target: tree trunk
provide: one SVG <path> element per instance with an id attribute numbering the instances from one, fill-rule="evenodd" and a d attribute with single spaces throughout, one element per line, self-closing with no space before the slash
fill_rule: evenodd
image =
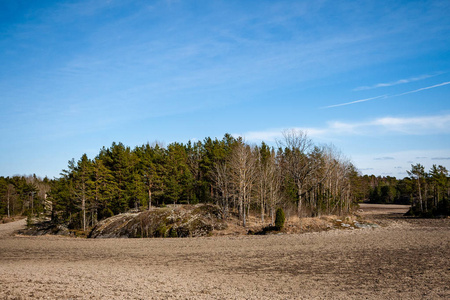
<path id="1" fill-rule="evenodd" d="M 297 209 L 298 217 L 300 218 L 302 217 L 301 213 L 302 207 L 302 191 L 300 187 L 298 190 L 298 205 Z"/>
<path id="2" fill-rule="evenodd" d="M 34 195 L 32 191 L 31 194 L 31 212 L 32 210 L 31 214 L 34 215 Z"/>
<path id="3" fill-rule="evenodd" d="M 9 219 L 10 216 L 10 198 L 8 193 L 7 204 L 7 213 Z"/>
<path id="4" fill-rule="evenodd" d="M 81 208 L 82 208 L 83 220 L 83 231 L 87 230 L 86 229 L 86 211 L 85 204 L 86 200 L 85 202 L 85 198 L 83 195 L 82 199 Z"/>
<path id="5" fill-rule="evenodd" d="M 423 204 L 421 191 L 420 178 L 421 177 L 418 177 L 417 182 L 418 182 L 419 196 L 419 203 L 421 212 L 423 212 Z"/>
<path id="6" fill-rule="evenodd" d="M 271 217 L 271 225 L 273 226 L 275 222 L 275 219 L 274 206 L 272 206 L 270 211 Z"/>
<path id="7" fill-rule="evenodd" d="M 152 205 L 152 195 L 150 187 L 148 189 L 148 200 L 149 198 L 148 206 L 148 210 L 150 210 Z"/>

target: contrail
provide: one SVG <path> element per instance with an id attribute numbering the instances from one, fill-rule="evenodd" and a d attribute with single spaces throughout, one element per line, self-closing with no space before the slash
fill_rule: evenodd
<path id="1" fill-rule="evenodd" d="M 383 98 L 388 98 L 400 96 L 414 93 L 426 90 L 443 86 L 448 85 L 450 84 L 450 81 L 446 82 L 444 82 L 439 84 L 410 91 L 399 94 L 393 95 L 385 95 L 369 98 L 354 101 L 345 103 L 338 104 L 322 107 L 320 108 L 324 109 L 342 106 L 349 105 L 357 103 L 364 102 L 376 99 Z"/>
<path id="2" fill-rule="evenodd" d="M 439 75 L 441 74 L 439 73 L 430 75 L 428 74 L 416 77 L 404 79 L 402 79 L 392 82 L 384 83 L 380 83 L 370 86 L 363 86 L 353 89 L 355 91 L 374 89 L 382 87 L 387 87 L 408 83 L 425 79 Z"/>
<path id="3" fill-rule="evenodd" d="M 450 80 L 449 82 L 445 82 L 435 85 L 427 87 L 422 88 L 415 90 L 403 93 L 391 96 L 390 97 L 400 96 L 408 94 L 415 93 L 421 91 L 438 87 L 443 86 L 450 84 Z"/>
<path id="4" fill-rule="evenodd" d="M 321 107 L 325 109 L 328 108 L 337 107 L 342 106 L 349 105 L 357 103 L 364 102 L 376 99 L 382 98 L 386 98 L 389 96 L 385 95 L 381 95 L 383 96 L 379 96 L 370 98 L 362 99 L 350 102 L 344 103 L 323 107 Z"/>

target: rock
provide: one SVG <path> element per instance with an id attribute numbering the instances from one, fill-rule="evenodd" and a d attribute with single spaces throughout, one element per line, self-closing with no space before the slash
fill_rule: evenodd
<path id="1" fill-rule="evenodd" d="M 70 235 L 70 232 L 66 224 L 56 224 L 49 220 L 45 221 L 37 222 L 28 228 L 21 230 L 18 231 L 19 234 L 35 236 L 39 236 L 48 234 L 55 235 L 61 235 L 66 236 Z"/>
<path id="2" fill-rule="evenodd" d="M 354 224 L 355 228 L 361 228 L 359 229 L 368 228 L 375 228 L 379 227 L 378 225 L 374 224 L 366 224 L 357 222 L 355 223 Z"/>
<path id="3" fill-rule="evenodd" d="M 114 238 L 127 237 L 131 238 L 148 237 L 188 237 L 207 236 L 214 230 L 221 230 L 226 228 L 226 224 L 223 219 L 222 212 L 218 206 L 209 204 L 199 204 L 197 205 L 179 205 L 174 207 L 156 208 L 151 210 L 138 213 L 130 213 L 117 215 L 104 220 L 100 222 L 93 228 L 88 237 L 93 238 Z"/>

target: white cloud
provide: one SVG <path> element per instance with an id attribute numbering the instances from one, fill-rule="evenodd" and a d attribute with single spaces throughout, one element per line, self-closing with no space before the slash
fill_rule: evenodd
<path id="1" fill-rule="evenodd" d="M 404 79 L 401 79 L 396 81 L 385 83 L 381 83 L 375 84 L 371 86 L 362 86 L 354 89 L 354 91 L 358 91 L 365 90 L 374 89 L 384 87 L 388 87 L 397 85 L 402 84 L 404 84 L 429 78 L 440 74 L 440 73 L 432 75 L 428 75 L 428 74 L 416 77 Z"/>
<path id="2" fill-rule="evenodd" d="M 425 134 L 450 133 L 450 113 L 445 115 L 440 115 L 417 117 L 404 118 L 396 117 L 386 117 L 377 119 L 370 123 L 369 124 L 373 126 L 377 126 L 389 131 L 396 132 L 402 132 L 406 134 L 416 135 Z"/>
<path id="3" fill-rule="evenodd" d="M 450 114 L 444 114 L 442 115 L 437 115 L 417 117 L 384 117 L 364 122 L 329 121 L 325 127 L 319 128 L 297 127 L 292 129 L 305 131 L 309 137 L 320 139 L 332 140 L 340 136 L 359 135 L 380 135 L 391 134 L 414 135 L 450 134 Z M 283 128 L 273 129 L 258 131 L 251 131 L 240 134 L 232 134 L 235 136 L 242 136 L 248 141 L 258 142 L 262 141 L 269 142 L 273 142 L 282 137 Z"/>

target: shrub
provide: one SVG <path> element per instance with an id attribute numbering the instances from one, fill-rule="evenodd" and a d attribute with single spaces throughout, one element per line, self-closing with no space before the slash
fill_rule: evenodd
<path id="1" fill-rule="evenodd" d="M 276 211 L 276 213 L 275 226 L 277 230 L 281 230 L 284 226 L 285 220 L 285 216 L 284 212 L 282 208 L 278 208 Z"/>
<path id="2" fill-rule="evenodd" d="M 176 229 L 172 227 L 170 230 L 169 235 L 171 238 L 177 238 L 178 236 L 177 231 Z"/>
<path id="3" fill-rule="evenodd" d="M 27 227 L 30 228 L 33 224 L 33 220 L 31 212 L 28 212 L 27 215 L 26 224 L 27 222 Z"/>
<path id="4" fill-rule="evenodd" d="M 160 237 L 166 237 L 167 228 L 165 224 L 161 224 L 157 229 L 158 235 Z"/>

